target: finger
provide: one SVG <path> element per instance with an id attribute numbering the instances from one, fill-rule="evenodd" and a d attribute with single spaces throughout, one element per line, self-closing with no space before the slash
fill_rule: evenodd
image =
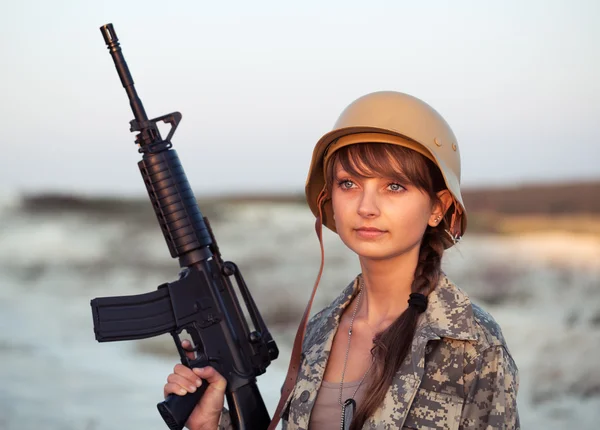
<path id="1" fill-rule="evenodd" d="M 176 364 L 173 370 L 173 373 L 181 376 L 193 382 L 196 378 L 197 380 L 197 375 L 189 368 L 186 366 L 182 364 Z"/>
<path id="2" fill-rule="evenodd" d="M 164 395 L 165 399 L 169 394 L 174 394 L 180 396 L 186 395 L 188 392 L 186 389 L 175 383 L 166 383 L 163 390 Z"/>
<path id="3" fill-rule="evenodd" d="M 198 376 L 194 376 L 191 380 L 176 374 L 170 374 L 167 379 L 167 382 L 170 383 L 176 384 L 180 386 L 180 388 L 184 389 L 189 392 L 195 392 L 197 388 L 201 385 L 201 381 Z"/>
<path id="4" fill-rule="evenodd" d="M 191 350 L 193 349 L 192 345 L 190 341 L 186 339 L 182 341 L 182 345 L 183 349 L 187 351 L 186 353 L 186 357 L 189 359 L 194 359 L 195 357 L 195 351 Z"/>
<path id="5" fill-rule="evenodd" d="M 209 386 L 224 392 L 227 384 L 227 380 L 211 366 L 200 368 L 194 368 L 192 372 L 201 378 L 206 380 L 209 384 Z"/>

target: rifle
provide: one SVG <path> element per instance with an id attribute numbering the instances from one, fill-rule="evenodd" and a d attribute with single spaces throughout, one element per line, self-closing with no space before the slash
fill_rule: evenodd
<path id="1" fill-rule="evenodd" d="M 226 396 L 233 426 L 237 429 L 267 429 L 271 420 L 256 384 L 256 377 L 264 373 L 271 362 L 278 357 L 278 349 L 264 322 L 237 266 L 232 262 L 224 262 L 207 218 L 203 217 L 177 154 L 172 148 L 171 139 L 181 119 L 181 113 L 175 112 L 149 120 L 137 92 L 112 24 L 106 24 L 100 28 L 130 102 L 135 119 L 130 121 L 130 131 L 138 132 L 135 141 L 143 158 L 138 165 L 154 210 L 172 258 L 178 258 L 181 270 L 176 281 L 159 285 L 156 291 L 138 295 L 96 298 L 91 301 L 95 337 L 98 342 L 120 341 L 146 338 L 171 333 L 183 364 L 190 368 L 211 365 L 227 379 Z M 204 380 L 196 392 L 180 396 L 172 394 L 156 406 L 170 430 L 181 430 L 209 384 Z M 195 358 L 188 358 L 182 344 L 181 334 L 185 331 L 190 335 Z M 253 327 L 250 329 L 230 278 L 233 278 L 242 296 Z M 166 139 L 162 139 L 157 124 L 160 120 L 172 126 Z"/>

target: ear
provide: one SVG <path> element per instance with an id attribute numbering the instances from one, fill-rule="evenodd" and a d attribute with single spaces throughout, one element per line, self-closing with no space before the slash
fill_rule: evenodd
<path id="1" fill-rule="evenodd" d="M 438 225 L 442 221 L 444 216 L 446 212 L 452 204 L 454 200 L 449 190 L 445 189 L 437 193 L 437 196 L 440 202 L 437 202 L 433 205 L 431 214 L 428 222 L 429 226 L 434 227 Z"/>

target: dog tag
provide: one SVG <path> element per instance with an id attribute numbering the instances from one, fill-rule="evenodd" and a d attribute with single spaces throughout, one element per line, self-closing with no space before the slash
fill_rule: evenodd
<path id="1" fill-rule="evenodd" d="M 342 406 L 341 430 L 349 430 L 351 422 L 352 421 L 356 406 L 356 402 L 352 399 L 347 399 Z"/>

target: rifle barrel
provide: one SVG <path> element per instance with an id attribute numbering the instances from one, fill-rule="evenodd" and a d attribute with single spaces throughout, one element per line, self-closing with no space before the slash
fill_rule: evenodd
<path id="1" fill-rule="evenodd" d="M 134 86 L 134 82 L 128 67 L 121 50 L 119 40 L 111 23 L 102 26 L 100 29 L 108 49 L 115 64 L 121 82 L 127 93 L 135 119 L 140 123 L 147 121 L 148 118 L 140 98 L 139 97 Z"/>

